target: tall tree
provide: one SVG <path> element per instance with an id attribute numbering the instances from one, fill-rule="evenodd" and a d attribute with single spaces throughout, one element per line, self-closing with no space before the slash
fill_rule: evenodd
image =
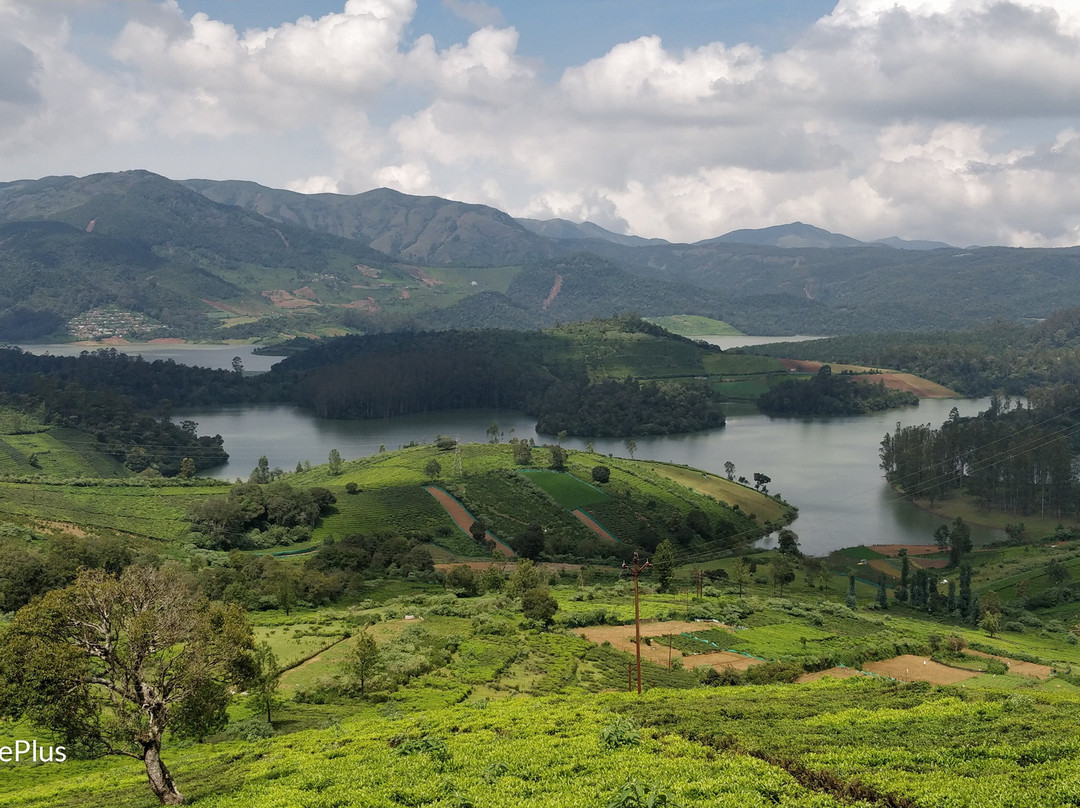
<path id="1" fill-rule="evenodd" d="M 653 568 L 655 569 L 660 590 L 667 592 L 674 575 L 674 549 L 670 541 L 665 539 L 658 545 L 652 561 Z"/>
<path id="2" fill-rule="evenodd" d="M 268 643 L 262 642 L 257 645 L 252 655 L 253 674 L 248 686 L 248 691 L 253 707 L 261 712 L 265 708 L 267 723 L 271 723 L 271 710 L 278 702 L 277 691 L 281 676 L 283 672 L 279 666 L 276 656 Z"/>
<path id="3" fill-rule="evenodd" d="M 849 609 L 855 610 L 857 607 L 855 577 L 854 573 L 849 573 L 849 583 L 848 592 L 846 600 L 846 604 Z"/>
<path id="4" fill-rule="evenodd" d="M 901 562 L 901 573 L 899 587 L 896 596 L 900 602 L 905 603 L 909 600 L 910 568 L 910 562 L 906 548 L 901 548 L 900 552 Z"/>
<path id="5" fill-rule="evenodd" d="M 382 664 L 382 652 L 376 640 L 369 631 L 365 630 L 358 634 L 351 653 L 346 662 L 346 668 L 356 683 L 360 695 L 364 696 L 369 683 Z"/>
<path id="6" fill-rule="evenodd" d="M 0 714 L 25 719 L 54 731 L 68 743 L 140 760 L 144 765 L 152 791 L 163 804 L 180 805 L 184 800 L 160 754 L 166 729 L 202 735 L 225 723 L 229 684 L 244 685 L 251 677 L 252 634 L 239 606 L 206 603 L 193 592 L 183 574 L 173 568 L 128 567 L 117 579 L 99 570 L 83 570 L 71 586 L 51 592 L 20 610 L 0 635 Z"/>
<path id="7" fill-rule="evenodd" d="M 329 453 L 328 457 L 329 471 L 335 476 L 341 473 L 342 469 L 342 457 L 338 449 L 334 448 Z"/>

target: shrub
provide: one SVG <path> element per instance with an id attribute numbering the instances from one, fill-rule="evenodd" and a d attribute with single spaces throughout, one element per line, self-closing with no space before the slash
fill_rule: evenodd
<path id="1" fill-rule="evenodd" d="M 640 732 L 635 723 L 626 717 L 618 716 L 613 722 L 604 727 L 601 731 L 601 740 L 604 746 L 609 749 L 615 749 L 623 747 L 636 746 L 640 741 Z"/>

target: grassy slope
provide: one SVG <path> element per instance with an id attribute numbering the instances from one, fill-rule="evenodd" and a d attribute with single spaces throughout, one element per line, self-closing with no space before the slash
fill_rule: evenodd
<path id="1" fill-rule="evenodd" d="M 667 317 L 651 317 L 647 319 L 651 322 L 679 335 L 691 337 L 706 336 L 724 336 L 729 335 L 736 336 L 743 335 L 740 331 L 729 324 L 719 320 L 699 315 L 675 315 Z"/>
<path id="2" fill-rule="evenodd" d="M 210 744 L 169 744 L 165 755 L 182 789 L 203 806 L 455 805 L 592 806 L 608 803 L 631 778 L 664 789 L 683 806 L 820 806 L 877 804 L 853 797 L 841 802 L 830 789 L 857 782 L 924 806 L 1065 805 L 1078 793 L 1074 773 L 1080 758 L 1080 692 L 1058 679 L 1043 683 L 1011 675 L 971 680 L 966 687 L 938 688 L 863 677 L 843 682 L 712 689 L 685 689 L 694 679 L 646 664 L 646 698 L 598 691 L 625 688 L 626 654 L 587 644 L 572 632 L 543 633 L 517 628 L 513 605 L 505 600 L 402 595 L 403 588 L 372 586 L 374 599 L 355 609 L 256 615 L 258 635 L 271 641 L 282 660 L 304 657 L 373 614 L 383 618 L 372 628 L 381 643 L 410 630 L 459 640 L 449 666 L 414 680 L 383 704 L 287 705 L 277 714 L 278 738 L 252 742 L 222 739 Z M 820 593 L 795 584 L 788 599 L 770 597 L 771 587 L 755 585 L 747 597 L 713 595 L 689 605 L 739 616 L 737 633 L 706 625 L 694 635 L 715 643 L 725 638 L 742 653 L 797 662 L 830 646 L 866 655 L 894 653 L 897 642 L 919 642 L 947 627 L 898 609 L 886 614 L 843 609 L 838 591 L 826 596 L 835 605 L 822 607 Z M 153 805 L 140 765 L 130 760 L 106 760 L 37 767 L 8 767 L 0 779 L 0 806 L 143 808 Z M 605 609 L 625 620 L 633 609 L 626 583 L 613 586 L 555 588 L 563 620 L 579 605 Z M 285 676 L 284 694 L 340 672 L 349 641 Z M 642 726 L 640 744 L 611 750 L 602 743 L 603 732 L 623 713 Z M 683 596 L 647 594 L 645 611 L 682 618 Z M 502 613 L 510 633 L 479 634 L 468 615 Z M 1043 646 L 1035 636 L 1001 637 L 1030 654 Z M 0 738 L 41 737 L 26 727 L 0 726 Z M 1080 651 L 1059 641 L 1053 656 L 1080 662 Z M 791 775 L 802 767 L 822 774 L 809 787 Z M 694 640 L 679 636 L 676 648 L 695 648 Z M 252 715 L 241 703 L 233 709 L 236 719 Z M 414 624 L 400 619 L 406 612 L 423 618 Z"/>

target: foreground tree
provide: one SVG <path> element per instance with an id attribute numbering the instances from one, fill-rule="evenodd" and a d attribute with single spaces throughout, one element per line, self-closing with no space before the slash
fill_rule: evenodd
<path id="1" fill-rule="evenodd" d="M 278 663 L 277 657 L 268 643 L 262 642 L 257 647 L 252 655 L 252 676 L 248 686 L 248 690 L 252 706 L 260 712 L 265 710 L 267 723 L 271 724 L 271 711 L 278 703 L 277 691 L 281 676 L 283 672 Z"/>
<path id="2" fill-rule="evenodd" d="M 128 567 L 118 579 L 101 570 L 83 570 L 71 586 L 51 592 L 20 610 L 0 635 L 0 715 L 25 719 L 57 733 L 69 746 L 85 754 L 102 753 L 128 756 L 143 761 L 152 791 L 164 805 L 179 805 L 185 801 L 160 755 L 165 730 L 200 737 L 225 725 L 229 685 L 243 685 L 252 678 L 252 633 L 240 607 L 206 602 L 194 593 L 182 571 L 171 568 Z"/>
<path id="3" fill-rule="evenodd" d="M 658 545 L 652 561 L 653 567 L 656 572 L 659 590 L 664 592 L 668 591 L 674 575 L 675 562 L 674 549 L 670 541 L 665 539 Z"/>

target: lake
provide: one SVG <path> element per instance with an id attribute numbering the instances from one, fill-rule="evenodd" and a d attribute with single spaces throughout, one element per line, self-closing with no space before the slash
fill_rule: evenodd
<path id="1" fill-rule="evenodd" d="M 932 532 L 943 521 L 896 496 L 885 482 L 878 466 L 878 447 L 882 437 L 899 423 L 941 425 L 954 405 L 965 417 L 987 408 L 988 399 L 969 400 L 923 400 L 919 406 L 865 416 L 818 419 L 777 418 L 730 409 L 726 427 L 699 433 L 637 438 L 636 458 L 678 462 L 721 474 L 728 459 L 736 465 L 736 475 L 751 479 L 755 471 L 773 478 L 769 488 L 801 509 L 794 526 L 805 552 L 820 554 L 839 547 L 865 543 L 932 543 Z M 515 437 L 546 443 L 554 438 L 535 433 L 535 420 L 514 411 L 474 410 L 421 414 L 379 421 L 323 421 L 294 406 L 255 405 L 176 412 L 175 420 L 197 420 L 200 434 L 222 434 L 230 462 L 209 473 L 223 479 L 246 478 L 264 454 L 272 466 L 292 471 L 298 462 L 325 463 L 331 449 L 338 449 L 346 460 L 374 453 L 383 445 L 392 450 L 412 441 L 429 442 L 438 434 L 448 434 L 462 441 L 485 442 L 488 425 L 497 421 L 503 432 L 502 441 Z M 267 371 L 280 357 L 254 355 L 252 345 L 135 344 L 115 347 L 122 352 L 142 354 L 148 361 L 170 358 L 179 363 L 231 370 L 233 356 L 240 356 L 247 372 Z M 813 339 L 809 337 L 722 337 L 703 338 L 726 349 L 769 342 Z M 20 346 L 31 352 L 78 356 L 87 346 L 60 344 Z M 628 456 L 623 439 L 594 439 L 597 452 Z M 973 538 L 978 542 L 1001 537 L 996 531 L 973 528 Z M 571 438 L 563 443 L 570 449 L 585 449 L 588 440 Z"/>
<path id="2" fill-rule="evenodd" d="M 794 526 L 805 552 L 821 554 L 836 548 L 863 543 L 932 543 L 932 533 L 942 520 L 911 505 L 891 492 L 878 467 L 878 445 L 899 420 L 904 425 L 928 423 L 938 427 L 955 405 L 962 415 L 973 415 L 988 406 L 988 399 L 958 400 L 923 400 L 919 406 L 863 416 L 820 419 L 775 418 L 760 414 L 729 415 L 726 427 L 698 433 L 637 438 L 635 457 L 686 464 L 721 474 L 728 459 L 736 465 L 736 475 L 751 478 L 756 471 L 773 478 L 769 489 L 801 508 Z M 382 444 L 392 450 L 412 441 L 429 442 L 442 433 L 466 442 L 486 442 L 488 425 L 496 421 L 503 432 L 502 441 L 515 437 L 551 443 L 554 437 L 537 435 L 534 420 L 517 411 L 471 410 L 415 415 L 376 421 L 323 421 L 296 407 L 277 405 L 256 405 L 178 412 L 174 418 L 197 420 L 200 434 L 222 434 L 231 460 L 210 474 L 227 479 L 246 478 L 264 453 L 272 466 L 292 471 L 298 462 L 325 463 L 331 449 L 338 449 L 347 460 L 377 452 Z M 593 439 L 595 451 L 628 457 L 623 439 Z M 975 542 L 998 538 L 997 532 L 974 528 Z M 563 442 L 568 449 L 585 449 L 588 439 L 570 438 Z"/>

